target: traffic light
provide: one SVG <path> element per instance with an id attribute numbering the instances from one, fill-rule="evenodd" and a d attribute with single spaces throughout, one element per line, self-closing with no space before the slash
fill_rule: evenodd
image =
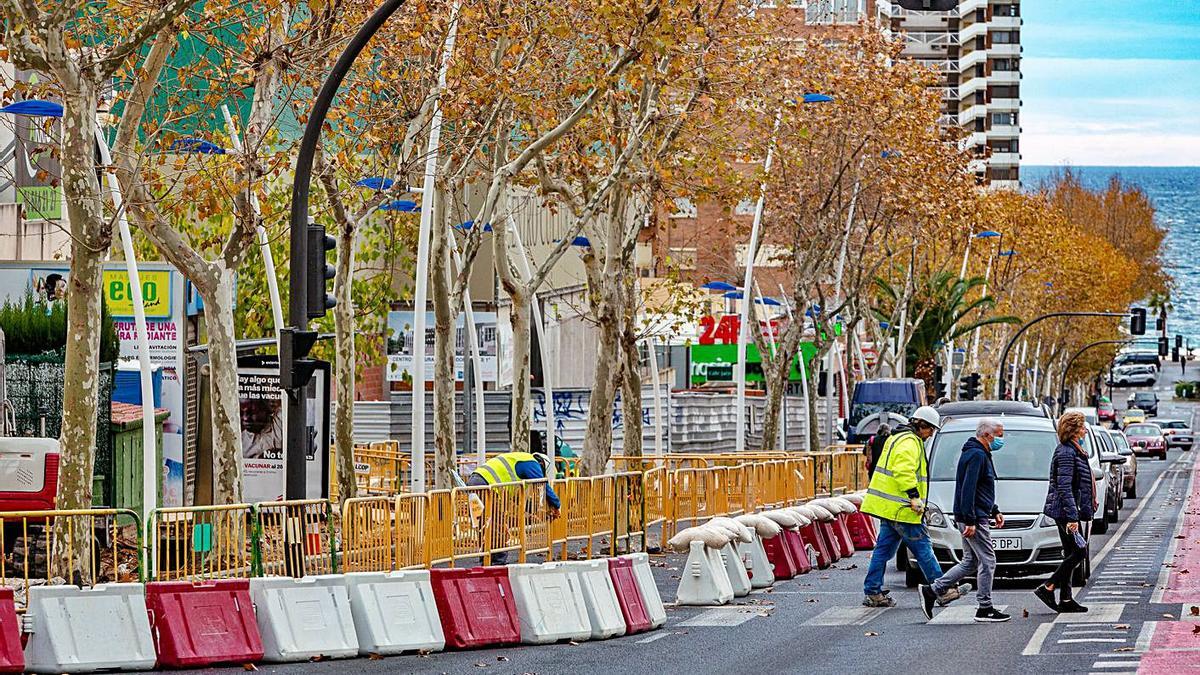
<path id="1" fill-rule="evenodd" d="M 336 248 L 336 240 L 325 232 L 323 226 L 311 223 L 308 226 L 307 263 L 307 316 L 311 319 L 323 318 L 328 311 L 336 305 L 336 299 L 326 291 L 326 282 L 334 278 L 336 270 L 327 260 L 327 253 Z"/>
<path id="2" fill-rule="evenodd" d="M 280 388 L 284 390 L 302 389 L 307 386 L 316 368 L 318 361 L 307 358 L 318 337 L 317 331 L 299 331 L 291 327 L 280 330 L 279 358 L 280 366 Z"/>
<path id="3" fill-rule="evenodd" d="M 1130 312 L 1130 334 L 1137 336 L 1145 335 L 1146 330 L 1146 324 L 1147 312 L 1145 308 L 1133 308 Z"/>
<path id="4" fill-rule="evenodd" d="M 1175 343 L 1174 348 L 1177 350 L 1181 350 L 1183 347 L 1183 339 L 1182 335 L 1175 335 Z"/>
<path id="5" fill-rule="evenodd" d="M 1176 363 L 1180 362 L 1180 357 L 1181 353 L 1179 347 L 1173 347 L 1171 354 L 1172 362 L 1176 362 Z"/>
<path id="6" fill-rule="evenodd" d="M 960 0 L 894 0 L 894 3 L 907 10 L 938 12 L 946 12 L 957 8 Z"/>
<path id="7" fill-rule="evenodd" d="M 1169 340 L 1165 337 L 1158 337 L 1158 355 L 1164 358 L 1168 356 L 1170 352 Z"/>
<path id="8" fill-rule="evenodd" d="M 981 394 L 981 375 L 978 373 L 970 373 L 972 374 L 960 378 L 959 395 L 959 399 L 965 401 L 973 401 Z"/>

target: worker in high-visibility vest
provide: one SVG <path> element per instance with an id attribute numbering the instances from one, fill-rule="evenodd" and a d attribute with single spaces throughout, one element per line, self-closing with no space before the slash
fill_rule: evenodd
<path id="1" fill-rule="evenodd" d="M 925 451 L 925 442 L 940 426 L 940 414 L 931 407 L 923 405 L 913 412 L 907 425 L 899 426 L 886 440 L 860 508 L 862 512 L 876 516 L 879 520 L 879 532 L 864 584 L 864 605 L 871 607 L 890 607 L 896 604 L 883 588 L 884 575 L 887 563 L 895 555 L 902 542 L 913 552 L 927 583 L 931 584 L 943 574 L 935 557 L 923 520 L 928 487 L 928 463 Z M 958 597 L 959 588 L 949 590 L 940 600 L 944 604 Z"/>
<path id="2" fill-rule="evenodd" d="M 519 482 L 523 480 L 545 480 L 551 471 L 551 463 L 548 456 L 542 453 L 509 452 L 494 457 L 478 467 L 468 478 L 467 484 L 471 486 L 494 485 Z M 546 497 L 551 517 L 557 517 L 561 503 L 550 482 L 546 483 Z"/>

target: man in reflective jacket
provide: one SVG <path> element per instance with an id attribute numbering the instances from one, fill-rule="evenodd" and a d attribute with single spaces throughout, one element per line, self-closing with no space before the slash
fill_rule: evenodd
<path id="1" fill-rule="evenodd" d="M 478 467 L 469 477 L 467 482 L 468 486 L 493 485 L 519 482 L 523 480 L 541 480 L 546 478 L 549 471 L 550 461 L 547 455 L 540 453 L 509 452 L 494 457 Z M 546 482 L 546 496 L 551 516 L 556 518 L 561 504 L 550 482 Z"/>
<path id="2" fill-rule="evenodd" d="M 911 415 L 909 423 L 896 429 L 886 441 L 859 510 L 877 517 L 880 523 L 879 532 L 864 584 L 864 605 L 874 607 L 892 607 L 896 602 L 882 589 L 887 562 L 895 555 L 900 544 L 904 543 L 914 554 L 928 584 L 941 577 L 941 568 L 933 553 L 928 534 L 922 522 L 928 487 L 928 467 L 924 443 L 940 426 L 940 416 L 932 407 L 922 406 Z M 955 587 L 938 599 L 945 603 L 957 598 L 960 591 Z"/>

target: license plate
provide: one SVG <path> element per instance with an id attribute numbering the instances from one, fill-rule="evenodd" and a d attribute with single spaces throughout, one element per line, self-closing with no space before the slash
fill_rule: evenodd
<path id="1" fill-rule="evenodd" d="M 994 550 L 1021 550 L 1021 540 L 1018 538 L 993 538 L 992 542 Z"/>

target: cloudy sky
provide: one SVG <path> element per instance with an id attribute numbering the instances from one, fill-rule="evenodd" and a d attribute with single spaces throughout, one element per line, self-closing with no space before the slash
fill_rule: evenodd
<path id="1" fill-rule="evenodd" d="M 1022 152 L 1024 164 L 1200 166 L 1200 0 L 1025 0 L 1021 5 L 1023 17 Z"/>

